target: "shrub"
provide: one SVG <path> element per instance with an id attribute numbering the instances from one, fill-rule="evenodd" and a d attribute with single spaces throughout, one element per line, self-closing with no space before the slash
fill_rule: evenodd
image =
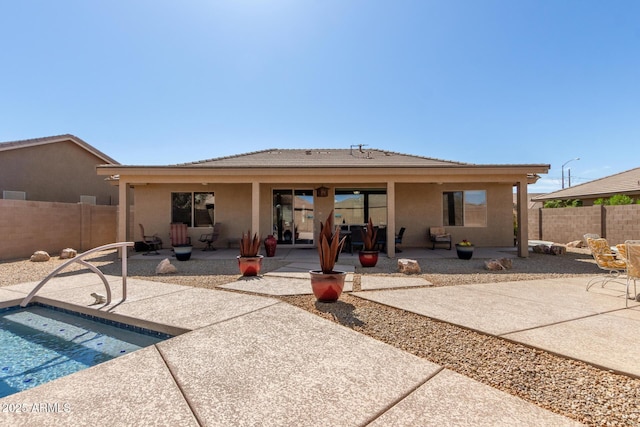
<path id="1" fill-rule="evenodd" d="M 543 206 L 545 208 L 554 208 L 575 207 L 579 207 L 583 206 L 582 200 L 578 199 L 569 199 L 565 200 L 559 199 L 557 200 L 550 200 L 545 202 Z"/>
<path id="2" fill-rule="evenodd" d="M 618 194 L 610 197 L 608 199 L 600 198 L 594 201 L 594 205 L 626 205 L 633 204 L 634 200 L 630 196 L 622 194 Z M 640 200 L 636 202 L 637 204 Z"/>

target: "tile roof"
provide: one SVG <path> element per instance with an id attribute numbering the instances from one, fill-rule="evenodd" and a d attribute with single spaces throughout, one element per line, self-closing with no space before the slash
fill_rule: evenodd
<path id="1" fill-rule="evenodd" d="M 277 168 L 297 166 L 302 167 L 401 167 L 474 166 L 467 163 L 449 161 L 374 149 L 362 149 L 354 148 L 352 149 L 269 149 L 231 156 L 216 158 L 181 164 L 173 166 L 208 167 L 270 167 Z"/>
<path id="2" fill-rule="evenodd" d="M 589 198 L 608 197 L 617 194 L 640 194 L 640 167 L 626 171 L 564 189 L 555 192 L 544 194 L 531 199 L 535 201 L 561 199 L 574 199 Z"/>
<path id="3" fill-rule="evenodd" d="M 37 138 L 5 142 L 0 143 L 0 151 L 4 151 L 40 145 L 69 141 L 74 143 L 96 156 L 105 161 L 106 164 L 120 165 L 116 160 L 115 160 L 76 136 L 68 134 Z"/>

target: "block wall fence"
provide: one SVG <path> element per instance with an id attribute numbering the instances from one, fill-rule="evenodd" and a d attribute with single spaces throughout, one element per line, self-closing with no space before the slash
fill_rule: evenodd
<path id="1" fill-rule="evenodd" d="M 117 234 L 117 206 L 99 205 L 92 205 L 81 203 L 66 203 L 14 200 L 0 199 L 0 260 L 28 258 L 37 250 L 47 251 L 51 256 L 58 256 L 63 249 L 72 248 L 82 252 L 101 245 L 115 242 Z"/>
<path id="2" fill-rule="evenodd" d="M 583 235 L 587 233 L 594 233 L 606 238 L 610 244 L 624 243 L 625 240 L 640 239 L 640 205 L 635 205 L 574 207 L 568 208 L 541 208 L 529 210 L 528 235 L 529 240 L 544 240 L 559 243 L 566 243 L 576 240 L 581 240 Z"/>

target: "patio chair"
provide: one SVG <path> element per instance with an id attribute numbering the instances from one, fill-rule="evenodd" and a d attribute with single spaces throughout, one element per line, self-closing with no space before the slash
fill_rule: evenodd
<path id="1" fill-rule="evenodd" d="M 592 239 L 594 238 L 586 237 L 587 243 L 593 257 L 597 264 L 598 268 L 607 272 L 607 275 L 591 279 L 587 284 L 586 290 L 588 291 L 590 287 L 599 282 L 602 282 L 601 288 L 603 287 L 609 282 L 614 282 L 624 284 L 618 281 L 620 275 L 624 273 L 627 267 L 626 262 L 615 257 L 606 239 L 602 238 Z"/>
<path id="2" fill-rule="evenodd" d="M 144 244 L 146 245 L 147 251 L 144 255 L 151 255 L 153 250 L 153 254 L 159 254 L 158 251 L 162 246 L 162 241 L 156 234 L 152 235 L 146 235 L 143 225 L 139 223 L 139 225 L 143 240 Z"/>
<path id="3" fill-rule="evenodd" d="M 430 227 L 428 233 L 428 237 L 432 244 L 432 250 L 436 249 L 435 248 L 436 244 L 448 244 L 448 249 L 451 250 L 452 248 L 452 243 L 451 234 L 446 232 L 444 227 Z"/>
<path id="4" fill-rule="evenodd" d="M 376 241 L 376 247 L 379 251 L 386 252 L 387 238 L 387 232 L 386 228 L 377 228 Z"/>
<path id="5" fill-rule="evenodd" d="M 350 227 L 351 235 L 351 252 L 352 254 L 354 249 L 358 248 L 364 250 L 364 243 L 362 234 L 363 226 L 354 225 Z"/>
<path id="6" fill-rule="evenodd" d="M 592 233 L 588 233 L 583 235 L 583 242 L 585 246 L 583 246 L 588 248 L 588 244 L 587 239 L 589 238 L 596 239 L 600 238 L 600 235 L 598 234 Z"/>
<path id="7" fill-rule="evenodd" d="M 188 234 L 187 225 L 183 223 L 170 223 L 170 237 L 172 246 L 189 245 L 191 244 L 191 240 Z"/>
<path id="8" fill-rule="evenodd" d="M 212 233 L 202 234 L 198 240 L 201 242 L 206 243 L 206 247 L 202 250 L 204 251 L 211 250 L 215 251 L 217 249 L 211 245 L 219 238 L 221 226 L 221 223 L 215 223 L 213 227 Z"/>
<path id="9" fill-rule="evenodd" d="M 399 232 L 395 238 L 395 252 L 403 252 L 396 246 L 403 243 L 402 242 L 402 241 L 404 233 L 406 229 L 405 227 L 401 227 Z"/>
<path id="10" fill-rule="evenodd" d="M 636 301 L 640 301 L 637 291 L 636 284 L 636 280 L 640 280 L 640 240 L 627 240 L 624 245 L 625 247 L 627 270 L 626 299 L 625 297 L 626 307 L 628 307 L 629 291 L 630 282 L 633 280 L 634 286 L 634 292 L 631 299 L 636 299 Z"/>

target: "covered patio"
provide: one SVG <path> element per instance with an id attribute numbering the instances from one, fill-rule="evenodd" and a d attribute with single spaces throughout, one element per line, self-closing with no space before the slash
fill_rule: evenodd
<path id="1" fill-rule="evenodd" d="M 527 185 L 536 181 L 539 173 L 547 173 L 550 165 L 538 164 L 510 165 L 476 165 L 353 146 L 349 149 L 315 150 L 304 149 L 290 150 L 274 149 L 178 165 L 146 166 L 103 165 L 97 168 L 98 175 L 108 176 L 119 188 L 118 241 L 135 241 L 140 239 L 137 231 L 139 222 L 152 234 L 157 234 L 168 243 L 170 223 L 186 223 L 193 243 L 216 223 L 222 223 L 221 236 L 214 246 L 221 248 L 229 247 L 248 229 L 264 237 L 271 234 L 277 237 L 281 246 L 288 245 L 298 249 L 315 247 L 319 224 L 333 211 L 336 224 L 347 226 L 362 224 L 372 217 L 375 226 L 384 227 L 387 241 L 392 242 L 401 228 L 406 228 L 402 248 L 425 248 L 428 227 L 443 226 L 455 241 L 470 240 L 478 247 L 505 247 L 519 241 L 518 256 L 527 257 L 526 239 L 528 235 L 527 200 Z M 514 227 L 513 191 L 517 192 L 516 221 L 519 227 Z M 396 257 L 394 245 L 389 245 L 387 256 Z"/>

